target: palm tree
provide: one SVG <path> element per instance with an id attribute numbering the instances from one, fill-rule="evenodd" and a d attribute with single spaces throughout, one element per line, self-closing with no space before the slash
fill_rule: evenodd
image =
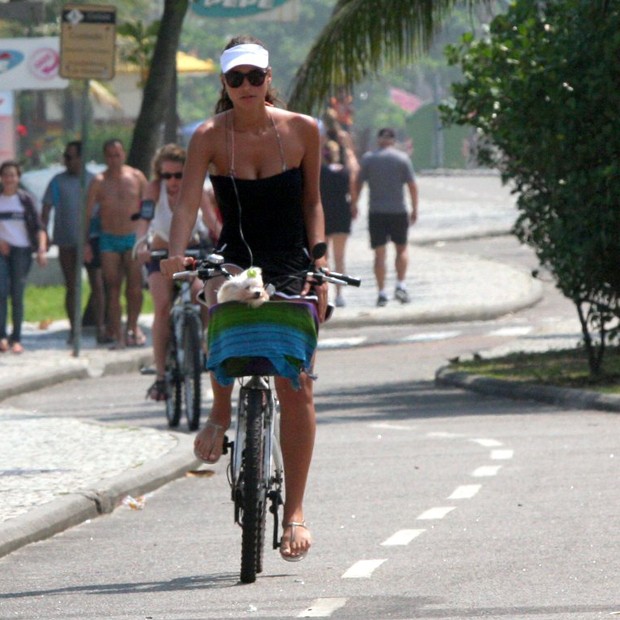
<path id="1" fill-rule="evenodd" d="M 324 105 L 326 98 L 335 87 L 343 87 L 348 90 L 367 76 L 377 72 L 383 67 L 392 67 L 412 60 L 427 50 L 437 29 L 458 0 L 338 0 L 334 8 L 331 19 L 320 34 L 304 62 L 297 72 L 288 101 L 291 109 L 311 113 Z M 466 0 L 467 5 L 479 4 L 485 0 Z"/>
<path id="2" fill-rule="evenodd" d="M 171 102 L 171 95 L 176 89 L 176 55 L 179 43 L 183 20 L 188 9 L 188 0 L 165 0 L 163 13 L 155 47 L 144 89 L 141 109 L 135 125 L 132 142 L 128 158 L 129 164 L 140 169 L 148 176 L 151 159 L 160 141 L 160 128 L 164 121 Z"/>

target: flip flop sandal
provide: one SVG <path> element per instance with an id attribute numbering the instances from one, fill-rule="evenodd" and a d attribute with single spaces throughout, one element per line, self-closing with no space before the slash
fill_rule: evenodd
<path id="1" fill-rule="evenodd" d="M 155 401 L 164 401 L 168 399 L 168 395 L 166 387 L 166 383 L 165 379 L 158 379 L 149 387 L 146 394 L 146 398 L 151 399 Z"/>
<path id="2" fill-rule="evenodd" d="M 299 562 L 305 558 L 309 549 L 307 549 L 303 552 L 298 554 L 286 553 L 284 552 L 283 543 L 284 535 L 280 542 L 280 554 L 283 559 L 288 562 Z M 290 552 L 290 546 L 295 540 L 296 527 L 302 527 L 307 530 L 308 529 L 305 522 L 296 522 L 292 521 L 284 525 L 284 530 L 291 528 L 291 534 L 288 540 L 288 548 Z"/>
<path id="3" fill-rule="evenodd" d="M 126 345 L 129 347 L 137 347 L 144 346 L 146 342 L 146 337 L 143 333 L 139 331 L 129 330 L 126 335 Z"/>

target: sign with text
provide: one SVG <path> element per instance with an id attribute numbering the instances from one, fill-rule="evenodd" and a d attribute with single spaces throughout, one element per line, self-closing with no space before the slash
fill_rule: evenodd
<path id="1" fill-rule="evenodd" d="M 72 79 L 85 79 L 108 80 L 114 78 L 115 68 L 116 10 L 115 6 L 66 4 L 62 8 L 61 24 L 60 74 L 64 77 Z"/>
<path id="2" fill-rule="evenodd" d="M 59 76 L 60 57 L 59 52 L 59 37 L 34 37 L 32 38 L 16 38 L 0 39 L 0 91 L 6 91 L 40 89 L 65 89 L 69 83 Z"/>
<path id="3" fill-rule="evenodd" d="M 193 0 L 191 6 L 192 10 L 198 14 L 207 17 L 230 18 L 235 18 L 251 16 L 259 14 L 265 11 L 269 11 L 282 5 L 290 0 Z"/>

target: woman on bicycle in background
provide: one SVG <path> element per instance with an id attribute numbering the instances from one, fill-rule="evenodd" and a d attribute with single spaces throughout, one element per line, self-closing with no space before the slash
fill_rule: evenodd
<path id="1" fill-rule="evenodd" d="M 200 200 L 202 182 L 208 170 L 224 223 L 218 249 L 231 271 L 239 271 L 253 265 L 261 267 L 265 282 L 306 269 L 310 263 L 308 249 L 324 241 L 324 222 L 319 190 L 320 153 L 318 127 L 313 118 L 274 107 L 277 99 L 271 88 L 272 74 L 267 51 L 258 39 L 245 36 L 231 39 L 220 58 L 222 90 L 214 115 L 197 128 L 190 142 L 179 206 L 174 215 L 170 239 L 170 260 L 162 262 L 162 271 L 168 276 L 183 269 L 183 253 Z M 301 375 L 301 389 L 295 390 L 287 379 L 276 377 L 275 384 L 281 407 L 281 440 L 285 477 L 284 529 L 280 549 L 281 556 L 290 562 L 303 559 L 311 544 L 311 535 L 304 523 L 303 500 L 313 449 L 316 425 L 312 381 L 307 375 Z M 195 437 L 195 454 L 210 464 L 216 462 L 221 455 L 225 430 L 230 424 L 232 386 L 224 387 L 218 384 L 212 375 L 213 407 L 206 425 Z M 324 321 L 327 304 L 327 287 L 325 283 L 317 288 L 319 320 Z M 208 281 L 206 293 L 209 304 L 216 304 L 216 290 L 222 279 Z M 295 281 L 287 287 L 276 286 L 285 293 L 298 294 L 305 290 L 304 281 Z M 318 268 L 327 264 L 323 258 L 316 261 Z"/>
<path id="2" fill-rule="evenodd" d="M 154 316 L 152 328 L 153 354 L 156 372 L 156 380 L 147 392 L 147 397 L 157 401 L 166 400 L 165 363 L 166 351 L 169 338 L 169 316 L 173 298 L 174 286 L 171 281 L 160 273 L 159 259 L 151 258 L 150 252 L 156 250 L 168 250 L 168 246 L 172 214 L 178 202 L 186 155 L 185 149 L 175 144 L 166 144 L 157 151 L 152 162 L 152 179 L 148 184 L 145 194 L 145 200 L 151 200 L 156 204 L 153 220 L 140 219 L 136 237 L 141 240 L 138 245 L 138 259 L 147 265 L 148 283 L 154 306 Z M 212 197 L 204 188 L 199 197 L 199 208 L 201 212 L 194 221 L 189 245 L 200 245 L 202 237 L 206 234 L 211 237 L 211 246 L 216 241 L 221 229 Z M 194 284 L 196 294 L 201 290 L 202 284 L 198 279 Z M 152 236 L 150 243 L 146 238 Z"/>

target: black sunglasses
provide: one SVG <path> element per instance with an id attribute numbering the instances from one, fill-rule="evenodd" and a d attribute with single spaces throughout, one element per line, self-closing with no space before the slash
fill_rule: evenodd
<path id="1" fill-rule="evenodd" d="M 162 172 L 161 174 L 160 172 L 160 177 L 166 180 L 172 179 L 173 178 L 178 179 L 182 179 L 183 175 L 183 172 L 178 172 L 172 173 L 166 172 Z"/>
<path id="2" fill-rule="evenodd" d="M 261 69 L 253 69 L 246 73 L 240 71 L 232 70 L 228 71 L 223 75 L 228 86 L 232 88 L 237 88 L 241 86 L 245 78 L 247 78 L 250 85 L 257 87 L 263 85 L 268 71 Z"/>

